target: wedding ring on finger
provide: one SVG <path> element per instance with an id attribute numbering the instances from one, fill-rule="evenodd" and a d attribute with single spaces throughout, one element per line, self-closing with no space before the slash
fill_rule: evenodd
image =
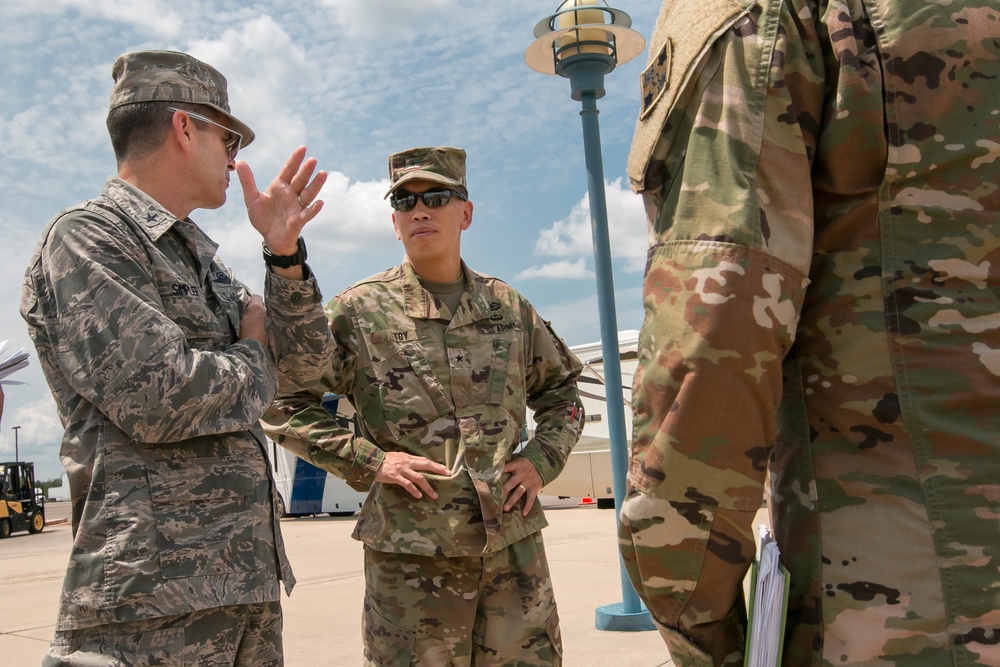
<path id="1" fill-rule="evenodd" d="M 307 208 L 307 205 L 303 202 L 301 198 L 301 194 L 297 196 L 297 200 L 301 207 L 302 206 L 303 208 Z"/>

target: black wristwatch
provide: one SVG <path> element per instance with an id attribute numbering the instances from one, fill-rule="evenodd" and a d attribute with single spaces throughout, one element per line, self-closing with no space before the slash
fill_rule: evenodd
<path id="1" fill-rule="evenodd" d="M 297 251 L 291 255 L 274 255 L 267 246 L 266 243 L 263 243 L 263 258 L 266 265 L 282 268 L 289 268 L 293 266 L 304 264 L 307 258 L 307 252 L 305 243 L 303 237 L 298 237 L 297 242 Z"/>

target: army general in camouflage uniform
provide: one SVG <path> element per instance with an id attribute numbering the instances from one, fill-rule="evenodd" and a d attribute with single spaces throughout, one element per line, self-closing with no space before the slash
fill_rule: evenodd
<path id="1" fill-rule="evenodd" d="M 236 151 L 254 138 L 249 128 L 230 114 L 225 79 L 213 68 L 183 53 L 155 51 L 124 54 L 115 63 L 108 126 L 118 163 L 118 178 L 109 178 L 100 196 L 57 215 L 45 229 L 25 277 L 21 307 L 64 426 L 61 456 L 69 474 L 74 542 L 62 592 L 55 636 L 44 665 L 282 665 L 279 578 L 289 592 L 294 582 L 283 550 L 259 419 L 277 391 L 278 379 L 313 381 L 331 356 L 332 344 L 317 285 L 305 264 L 298 232 L 323 204 L 314 200 L 326 177 L 298 148 L 265 193 L 258 191 L 246 162 L 234 163 Z M 239 174 L 251 224 L 263 235 L 272 268 L 266 278 L 266 307 L 217 258 L 217 246 L 188 216 L 195 209 L 222 206 L 232 170 Z"/>
<path id="2" fill-rule="evenodd" d="M 579 362 L 523 297 L 502 281 L 468 270 L 460 256 L 460 237 L 473 221 L 465 177 L 465 151 L 435 146 L 404 151 L 389 158 L 394 228 L 406 251 L 403 264 L 353 285 L 328 303 L 328 314 L 337 348 L 324 380 L 309 392 L 281 397 L 266 419 L 274 424 L 273 436 L 305 459 L 346 479 L 357 490 L 371 489 L 353 535 L 365 544 L 366 592 L 363 623 L 365 664 L 382 666 L 561 665 L 558 618 L 540 531 L 547 524 L 536 496 L 542 487 L 558 475 L 580 434 L 582 408 L 577 389 Z M 346 396 L 355 408 L 363 437 L 339 427 L 319 404 L 327 391 Z M 538 427 L 523 449 L 515 453 L 528 405 Z"/>
<path id="3" fill-rule="evenodd" d="M 1000 5 L 994 0 L 787 0 L 664 1 L 643 80 L 642 109 L 630 160 L 630 177 L 646 200 L 651 243 L 644 288 L 645 310 L 635 385 L 634 445 L 620 535 L 629 574 L 657 620 L 677 665 L 742 664 L 744 622 L 741 582 L 755 550 L 750 527 L 770 462 L 770 516 L 791 578 L 784 665 L 1000 665 Z"/>

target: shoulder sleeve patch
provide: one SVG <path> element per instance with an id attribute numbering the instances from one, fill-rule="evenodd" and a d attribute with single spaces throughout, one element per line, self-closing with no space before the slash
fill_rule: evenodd
<path id="1" fill-rule="evenodd" d="M 667 89 L 667 84 L 670 74 L 672 43 L 668 36 L 664 42 L 659 52 L 652 56 L 648 65 L 641 74 L 641 100 L 640 121 L 646 118 L 655 106 L 661 96 Z"/>
<path id="2" fill-rule="evenodd" d="M 737 20 L 757 4 L 757 0 L 703 0 L 699 2 L 675 0 L 664 0 L 650 43 L 648 64 L 640 76 L 641 108 L 628 161 L 628 173 L 634 190 L 640 192 L 647 190 L 646 177 L 650 160 L 668 116 L 684 89 L 692 80 L 709 49 Z"/>

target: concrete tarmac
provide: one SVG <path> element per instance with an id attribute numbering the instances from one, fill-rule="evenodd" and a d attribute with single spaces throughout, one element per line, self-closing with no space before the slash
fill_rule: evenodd
<path id="1" fill-rule="evenodd" d="M 621 578 L 616 544 L 614 512 L 570 501 L 551 505 L 545 511 L 551 525 L 543 531 L 561 622 L 565 667 L 665 667 L 673 664 L 657 631 L 627 632 L 598 631 L 595 627 L 596 608 L 622 602 Z M 361 665 L 361 614 L 364 582 L 361 544 L 350 538 L 355 518 L 323 516 L 282 519 L 282 532 L 298 583 L 291 597 L 283 598 L 285 667 L 350 666 Z M 70 525 L 58 522 L 69 514 L 69 502 L 47 505 L 48 527 L 40 534 L 16 533 L 0 543 L 0 664 L 6 667 L 39 666 L 53 633 L 59 593 L 71 545 Z"/>

